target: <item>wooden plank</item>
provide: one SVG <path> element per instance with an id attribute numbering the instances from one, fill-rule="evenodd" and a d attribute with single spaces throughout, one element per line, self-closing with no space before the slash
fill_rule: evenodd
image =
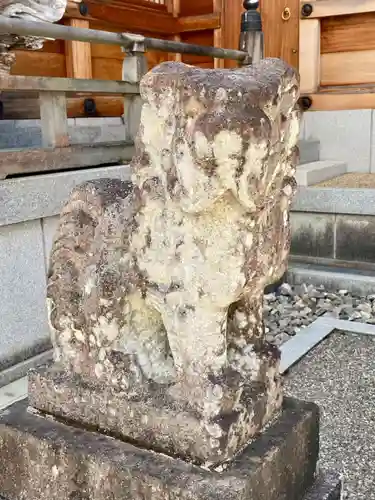
<path id="1" fill-rule="evenodd" d="M 46 149 L 32 149 L 0 151 L 0 178 L 5 178 L 10 175 L 41 172 L 50 172 L 112 164 L 120 165 L 131 160 L 134 153 L 134 145 L 125 142 L 102 143 L 87 145 L 74 145 L 62 148 Z"/>
<path id="2" fill-rule="evenodd" d="M 92 64 L 93 78 L 103 80 L 121 80 L 122 69 L 123 59 L 99 58 L 92 58 Z"/>
<path id="3" fill-rule="evenodd" d="M 363 50 L 365 51 L 330 53 L 321 55 L 321 85 L 346 85 L 370 83 L 375 81 L 375 50 Z"/>
<path id="4" fill-rule="evenodd" d="M 182 0 L 181 5 L 181 16 L 197 15 L 201 15 L 208 14 L 213 12 L 213 0 Z M 228 0 L 231 1 L 236 1 L 234 0 Z"/>
<path id="5" fill-rule="evenodd" d="M 321 58 L 320 53 L 320 21 L 315 19 L 301 21 L 300 26 L 299 57 L 299 62 L 300 82 L 301 92 L 309 93 L 317 91 L 320 81 L 320 62 Z"/>
<path id="6" fill-rule="evenodd" d="M 170 34 L 178 33 L 178 22 L 171 14 L 167 12 L 166 6 L 140 0 L 135 3 L 129 3 L 117 2 L 113 0 L 109 2 L 90 0 L 85 0 L 85 4 L 88 8 L 88 16 L 80 15 L 78 4 L 71 4 L 65 13 L 65 17 L 81 19 L 97 19 L 105 23 L 120 25 L 123 31 L 141 32 L 146 30 L 153 33 Z"/>
<path id="7" fill-rule="evenodd" d="M 305 3 L 312 4 L 313 10 L 309 18 L 320 18 L 332 16 L 338 16 L 371 12 L 375 12 L 375 0 L 309 0 L 308 2 L 304 1 L 300 2 L 301 8 Z"/>
<path id="8" fill-rule="evenodd" d="M 212 13 L 198 16 L 188 16 L 180 17 L 178 20 L 179 32 L 185 32 L 196 31 L 220 29 L 221 25 L 221 18 L 220 11 Z"/>
<path id="9" fill-rule="evenodd" d="M 0 90 L 15 91 L 21 90 L 24 91 L 46 91 L 65 92 L 69 94 L 84 93 L 124 94 L 139 94 L 139 86 L 137 83 L 121 81 L 91 80 L 63 78 L 35 77 L 11 76 L 0 76 Z"/>
<path id="10" fill-rule="evenodd" d="M 181 33 L 181 41 L 187 43 L 211 46 L 214 44 L 214 36 L 212 30 L 207 30 L 199 32 Z M 187 64 L 195 65 L 199 65 L 202 63 L 211 63 L 212 68 L 214 64 L 213 58 L 205 56 L 200 56 L 188 54 L 182 54 L 182 61 Z"/>
<path id="11" fill-rule="evenodd" d="M 281 58 L 294 67 L 298 68 L 299 60 L 299 30 L 300 8 L 300 0 L 288 0 L 288 3 L 284 0 L 262 0 L 261 5 L 261 11 L 263 26 L 265 50 L 265 57 L 272 57 Z M 290 9 L 290 16 L 288 20 L 283 20 L 282 16 L 286 6 Z"/>
<path id="12" fill-rule="evenodd" d="M 363 50 L 375 50 L 375 11 L 371 13 L 323 18 L 321 21 L 321 53 L 344 52 Z"/>
<path id="13" fill-rule="evenodd" d="M 70 78 L 77 78 L 90 79 L 92 78 L 91 49 L 91 44 L 86 42 L 70 41 L 66 41 L 65 45 L 67 76 Z M 78 28 L 89 28 L 89 21 L 81 19 L 68 19 L 66 21 L 67 25 Z"/>
<path id="14" fill-rule="evenodd" d="M 69 144 L 67 115 L 66 98 L 65 93 L 47 92 L 42 92 L 39 97 L 40 103 L 41 126 L 42 132 L 42 145 L 44 148 L 53 147 L 65 147 Z"/>
<path id="15" fill-rule="evenodd" d="M 16 75 L 43 77 L 49 76 L 50 77 L 66 77 L 66 71 L 65 58 L 64 54 L 56 53 L 50 53 L 34 51 L 15 50 L 16 56 L 16 60 L 11 70 L 11 74 Z"/>
<path id="16" fill-rule="evenodd" d="M 90 95 L 90 98 L 94 99 L 96 107 L 96 117 L 119 117 L 123 115 L 124 111 L 124 98 L 122 97 L 94 95 Z M 84 109 L 84 98 L 73 97 L 68 99 L 67 104 L 68 114 L 68 118 L 86 117 Z"/>
<path id="17" fill-rule="evenodd" d="M 114 59 L 122 61 L 124 58 L 124 51 L 123 53 L 120 46 L 100 44 L 91 44 L 91 48 L 92 58 L 97 58 Z"/>
<path id="18" fill-rule="evenodd" d="M 40 113 L 39 99 L 37 94 L 21 92 L 3 92 L 1 95 L 1 100 L 3 104 L 3 119 L 40 119 Z M 92 95 L 91 93 L 90 98 L 94 99 L 96 107 L 96 117 L 119 117 L 123 115 L 124 111 L 124 99 L 120 96 L 117 97 L 105 95 Z M 87 116 L 84 109 L 84 97 L 69 97 L 67 100 L 67 110 L 68 118 L 82 118 Z"/>
<path id="19" fill-rule="evenodd" d="M 328 93 L 320 93 L 312 94 L 309 96 L 312 100 L 312 105 L 309 111 L 330 111 L 364 109 L 375 109 L 375 93 L 358 93 L 354 95 L 351 93 L 346 93 L 343 88 L 340 93 L 336 94 Z"/>

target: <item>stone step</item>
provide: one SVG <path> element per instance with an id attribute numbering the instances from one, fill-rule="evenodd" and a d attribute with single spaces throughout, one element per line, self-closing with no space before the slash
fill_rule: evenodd
<path id="1" fill-rule="evenodd" d="M 314 162 L 320 160 L 320 144 L 319 140 L 311 139 L 303 139 L 299 141 L 300 159 L 300 164 L 304 164 Z"/>
<path id="2" fill-rule="evenodd" d="M 347 171 L 347 164 L 341 161 L 327 160 L 321 160 L 297 166 L 297 168 L 295 177 L 299 186 L 310 186 L 333 178 L 345 174 Z"/>
<path id="3" fill-rule="evenodd" d="M 375 294 L 375 274 L 370 271 L 365 272 L 361 272 L 355 269 L 339 268 L 334 268 L 327 266 L 296 264 L 292 262 L 289 266 L 287 275 L 289 283 L 293 285 L 310 284 L 317 286 L 323 285 L 328 291 L 346 290 L 352 294 L 357 294 L 362 296 Z"/>

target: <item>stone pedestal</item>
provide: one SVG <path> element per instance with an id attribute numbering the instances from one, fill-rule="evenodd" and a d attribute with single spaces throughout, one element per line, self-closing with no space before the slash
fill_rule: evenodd
<path id="1" fill-rule="evenodd" d="M 25 403 L 17 403 L 0 416 L 0 439 L 1 443 L 0 466 L 0 491 L 7 500 L 138 500 L 178 500 L 340 500 L 340 479 L 330 475 L 319 475 L 314 486 L 318 445 L 318 411 L 315 405 L 285 399 L 281 416 L 239 454 L 236 459 L 224 466 L 209 470 L 188 463 L 99 433 L 63 423 L 51 417 L 44 417 L 27 410 Z"/>
<path id="2" fill-rule="evenodd" d="M 285 62 L 270 59 L 250 67 L 233 70 L 204 70 L 179 63 L 164 63 L 145 75 L 140 85 L 143 104 L 131 182 L 105 178 L 76 187 L 63 210 L 52 250 L 47 292 L 51 333 L 54 346 L 54 364 L 29 374 L 29 404 L 34 414 L 16 406 L 0 418 L 0 452 L 3 473 L 0 489 L 11 500 L 57 500 L 178 499 L 301 500 L 310 493 L 320 500 L 326 498 L 313 486 L 318 455 L 318 413 L 315 406 L 283 400 L 278 349 L 266 343 L 262 316 L 264 288 L 282 277 L 286 269 L 290 243 L 289 207 L 296 188 L 294 177 L 299 130 L 298 75 Z M 323 477 L 322 482 L 333 499 L 336 484 L 331 490 Z"/>

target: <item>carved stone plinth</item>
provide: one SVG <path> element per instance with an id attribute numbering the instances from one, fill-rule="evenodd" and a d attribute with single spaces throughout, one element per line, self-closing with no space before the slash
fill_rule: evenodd
<path id="1" fill-rule="evenodd" d="M 143 104 L 136 154 L 131 164 L 132 182 L 104 179 L 87 183 L 75 189 L 63 211 L 52 251 L 47 294 L 55 357 L 53 365 L 29 374 L 29 406 L 63 421 L 67 427 L 40 427 L 41 417 L 21 417 L 19 440 L 13 440 L 14 448 L 24 447 L 35 465 L 48 463 L 54 472 L 48 475 L 44 464 L 31 479 L 31 467 L 24 460 L 19 468 L 24 492 L 30 489 L 28 500 L 36 499 L 47 477 L 54 473 L 62 485 L 50 487 L 48 499 L 75 498 L 97 500 L 112 498 L 189 499 L 300 500 L 313 481 L 317 456 L 318 429 L 316 409 L 310 406 L 283 406 L 278 350 L 266 342 L 262 316 L 264 287 L 282 277 L 286 269 L 290 242 L 289 209 L 296 185 L 294 178 L 299 130 L 298 77 L 294 70 L 279 60 L 270 59 L 255 66 L 232 70 L 204 70 L 177 63 L 163 63 L 145 76 L 140 84 Z M 70 446 L 77 434 L 76 427 L 100 433 L 90 441 L 93 455 L 87 452 L 75 479 L 77 494 L 64 487 L 58 464 L 54 464 L 43 435 L 51 442 L 63 442 L 59 463 L 66 464 L 71 454 L 75 465 L 83 448 Z M 14 427 L 3 420 L 0 454 L 10 448 L 6 435 Z M 102 462 L 98 442 L 111 448 L 110 456 Z M 127 456 L 125 442 L 132 443 L 138 450 L 135 458 Z M 6 482 L 10 498 L 16 500 L 17 490 Z M 92 485 L 94 472 L 99 474 L 97 496 Z M 164 472 L 165 455 L 170 456 L 171 472 Z M 108 477 L 113 492 L 111 498 L 104 494 Z M 197 476 L 186 475 L 176 464 L 182 465 Z M 118 441 L 106 441 L 102 434 L 110 434 Z M 94 454 L 101 466 L 90 466 Z M 33 424 L 40 430 L 30 437 Z"/>
<path id="2" fill-rule="evenodd" d="M 136 447 L 128 443 L 27 412 L 24 403 L 17 403 L 0 417 L 0 440 L 1 444 L 0 465 L 0 491 L 7 500 L 222 500 L 340 500 L 340 479 L 333 475 L 319 474 L 313 486 L 318 448 L 318 423 L 317 406 L 287 399 L 279 419 L 237 457 L 232 463 L 213 471 L 206 470 L 177 459 Z"/>

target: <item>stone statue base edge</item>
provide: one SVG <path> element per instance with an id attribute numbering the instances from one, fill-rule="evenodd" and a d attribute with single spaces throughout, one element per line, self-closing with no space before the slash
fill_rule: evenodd
<path id="1" fill-rule="evenodd" d="M 262 500 L 335 500 L 340 498 L 340 481 L 335 475 L 315 475 L 318 453 L 319 413 L 316 405 L 286 398 L 279 418 L 270 426 L 222 471 L 211 471 L 165 455 L 138 448 L 130 444 L 108 436 L 56 421 L 53 417 L 42 415 L 27 407 L 27 400 L 17 403 L 0 413 L 0 495 L 9 500 L 167 500 Z"/>

